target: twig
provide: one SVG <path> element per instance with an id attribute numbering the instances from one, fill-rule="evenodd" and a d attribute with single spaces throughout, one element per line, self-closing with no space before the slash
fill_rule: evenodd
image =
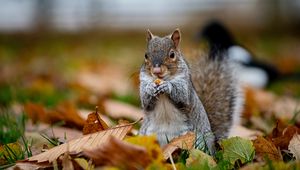
<path id="1" fill-rule="evenodd" d="M 171 154 L 169 153 L 171 152 L 168 152 L 169 156 L 173 169 L 173 170 L 177 170 L 175 165 Z"/>

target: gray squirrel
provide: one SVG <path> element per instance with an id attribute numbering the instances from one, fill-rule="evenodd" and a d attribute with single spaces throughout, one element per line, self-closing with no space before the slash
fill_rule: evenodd
<path id="1" fill-rule="evenodd" d="M 219 54 L 216 56 L 211 56 L 199 58 L 199 62 L 196 69 L 191 70 L 179 48 L 181 37 L 180 30 L 176 29 L 172 34 L 164 37 L 160 37 L 153 35 L 148 29 L 147 34 L 147 49 L 145 55 L 145 60 L 140 70 L 140 94 L 141 104 L 144 111 L 145 115 L 139 134 L 144 135 L 156 134 L 160 145 L 164 145 L 174 138 L 190 131 L 195 132 L 197 139 L 204 138 L 204 143 L 211 155 L 215 153 L 215 142 L 227 137 L 230 130 L 234 123 L 238 121 L 243 102 L 238 82 L 234 76 L 232 67 L 225 54 Z"/>

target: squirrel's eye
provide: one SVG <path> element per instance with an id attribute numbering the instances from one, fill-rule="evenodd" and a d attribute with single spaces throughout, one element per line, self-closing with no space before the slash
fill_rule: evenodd
<path id="1" fill-rule="evenodd" d="M 175 57 L 175 53 L 173 52 L 171 52 L 169 57 L 172 59 L 176 58 Z"/>
<path id="2" fill-rule="evenodd" d="M 148 59 L 149 58 L 147 54 L 145 54 L 145 59 Z"/>

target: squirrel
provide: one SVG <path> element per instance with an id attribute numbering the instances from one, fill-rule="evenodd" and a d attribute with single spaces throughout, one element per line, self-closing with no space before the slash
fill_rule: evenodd
<path id="1" fill-rule="evenodd" d="M 140 95 L 141 103 L 145 116 L 139 132 L 142 135 L 147 135 L 156 134 L 159 145 L 165 145 L 172 139 L 191 131 L 196 134 L 196 140 L 203 138 L 202 147 L 206 146 L 210 154 L 215 154 L 215 143 L 221 139 L 228 137 L 229 132 L 235 122 L 238 122 L 243 102 L 243 98 L 240 92 L 240 87 L 235 77 L 230 63 L 225 54 L 220 54 L 213 56 L 201 57 L 197 66 L 197 70 L 191 70 L 188 64 L 179 48 L 181 37 L 180 29 L 176 29 L 172 34 L 164 37 L 155 36 L 147 29 L 147 49 L 145 54 L 145 58 L 140 70 Z"/>

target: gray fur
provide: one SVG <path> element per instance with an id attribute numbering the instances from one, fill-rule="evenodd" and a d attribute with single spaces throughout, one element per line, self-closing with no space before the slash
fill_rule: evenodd
<path id="1" fill-rule="evenodd" d="M 182 54 L 174 44 L 171 38 L 168 36 L 162 38 L 152 35 L 148 40 L 148 46 L 146 54 L 150 57 L 149 61 L 144 63 L 140 71 L 140 96 L 145 115 L 139 134 L 148 135 L 155 133 L 160 144 L 163 145 L 173 138 L 183 134 L 189 131 L 194 131 L 198 137 L 205 136 L 205 143 L 211 154 L 215 152 L 214 146 L 215 140 L 215 136 L 219 139 L 227 136 L 229 129 L 232 124 L 233 117 L 235 105 L 235 101 L 237 97 L 234 83 L 236 83 L 231 73 L 231 69 L 227 66 L 227 62 L 205 59 L 200 62 L 198 71 L 193 70 L 191 76 L 191 72 Z M 167 74 L 163 79 L 163 83 L 157 86 L 154 82 L 156 78 L 151 72 L 152 61 L 164 61 L 161 65 L 167 67 Z M 176 62 L 169 64 L 166 62 L 168 54 L 170 50 L 176 50 Z"/>
<path id="2" fill-rule="evenodd" d="M 209 118 L 212 130 L 215 135 L 217 140 L 223 139 L 228 137 L 228 134 L 234 123 L 237 123 L 241 111 L 241 107 L 243 102 L 239 87 L 240 87 L 236 78 L 233 71 L 232 64 L 223 53 L 219 56 L 215 56 L 215 59 L 204 57 L 200 58 L 200 62 L 198 63 L 197 68 L 193 70 L 192 78 L 193 80 L 194 86 L 199 97 L 203 104 Z"/>

